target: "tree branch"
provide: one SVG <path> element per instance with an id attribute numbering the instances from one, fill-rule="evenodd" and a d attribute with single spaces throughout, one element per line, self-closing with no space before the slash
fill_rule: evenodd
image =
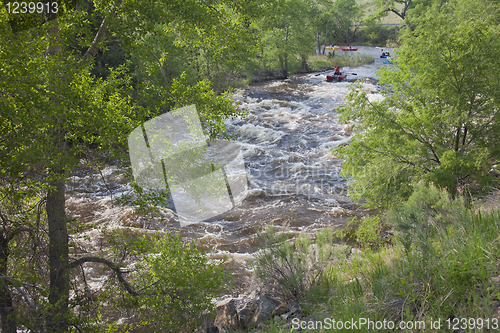
<path id="1" fill-rule="evenodd" d="M 104 17 L 91 45 L 86 52 L 82 58 L 79 62 L 82 66 L 87 66 L 97 54 L 99 50 L 97 46 L 104 41 L 108 33 L 108 24 L 110 19 L 114 17 L 115 13 L 115 8 L 119 6 L 120 2 L 118 2 L 116 6 Z"/>
<path id="2" fill-rule="evenodd" d="M 499 109 L 496 109 L 493 115 L 489 121 L 473 133 L 471 132 L 470 138 L 466 145 L 468 145 L 474 140 L 476 136 L 480 137 L 483 132 L 495 119 L 499 111 Z"/>
<path id="3" fill-rule="evenodd" d="M 385 12 L 392 12 L 394 13 L 398 16 L 403 20 L 404 20 L 404 14 L 398 12 L 394 9 L 390 8 L 388 8 L 383 11 Z"/>
<path id="4" fill-rule="evenodd" d="M 120 283 L 122 283 L 128 293 L 134 296 L 138 296 L 140 293 L 136 292 L 124 278 L 122 274 L 123 272 L 118 265 L 106 259 L 98 257 L 93 256 L 87 257 L 83 257 L 78 259 L 74 261 L 69 264 L 69 269 L 71 269 L 83 264 L 83 263 L 90 262 L 105 264 L 115 272 Z"/>
<path id="5" fill-rule="evenodd" d="M 160 71 L 165 81 L 165 85 L 168 86 L 168 79 L 167 79 L 165 71 L 162 65 L 160 60 L 152 51 L 147 49 L 145 46 L 141 45 L 138 46 L 140 46 L 147 50 L 156 60 L 158 62 L 160 69 Z"/>
<path id="6" fill-rule="evenodd" d="M 80 61 L 81 62 L 79 63 L 86 67 L 97 54 L 99 50 L 97 47 L 100 43 L 104 41 L 108 32 L 108 26 L 107 28 L 109 18 L 109 14 L 108 16 L 104 17 L 91 45 L 87 50 L 85 54 Z"/>
<path id="7" fill-rule="evenodd" d="M 427 142 L 420 134 L 418 135 L 412 132 L 410 128 L 406 128 L 395 120 L 392 119 L 388 117 L 381 111 L 370 101 L 369 101 L 367 97 L 366 100 L 371 107 L 378 113 L 378 115 L 386 119 L 392 123 L 400 129 L 404 134 L 408 135 L 419 142 L 429 147 L 435 158 L 434 161 L 439 164 L 440 164 L 439 158 L 438 157 L 431 143 Z"/>
<path id="8" fill-rule="evenodd" d="M 32 308 L 36 308 L 35 305 L 27 293 L 22 287 L 18 286 L 20 282 L 13 279 L 13 278 L 6 276 L 0 274 L 0 279 L 9 282 L 13 285 L 16 290 L 22 294 L 25 299 L 26 303 Z"/>

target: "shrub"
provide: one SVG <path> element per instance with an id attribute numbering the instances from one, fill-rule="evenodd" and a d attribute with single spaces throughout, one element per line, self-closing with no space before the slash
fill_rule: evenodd
<path id="1" fill-rule="evenodd" d="M 445 317 L 451 316 L 460 317 L 488 316 L 491 310 L 489 307 L 498 291 L 498 286 L 492 286 L 491 278 L 499 273 L 497 263 L 500 256 L 496 245 L 500 228 L 500 214 L 496 212 L 483 214 L 469 210 L 462 198 L 452 199 L 446 191 L 419 183 L 408 201 L 392 211 L 388 215 L 395 225 L 396 233 L 395 238 L 401 244 L 403 256 L 394 261 L 393 289 L 407 299 L 406 314 L 421 318 L 424 316 Z"/>
<path id="2" fill-rule="evenodd" d="M 356 217 L 351 218 L 346 226 L 342 229 L 334 231 L 336 236 L 347 241 L 354 241 L 358 243 L 360 247 L 366 249 L 370 248 L 374 250 L 378 248 L 383 244 L 384 240 L 381 233 L 382 231 L 382 220 L 380 214 L 375 216 L 365 216 L 360 219 Z"/>
<path id="3" fill-rule="evenodd" d="M 328 301 L 328 308 L 337 318 L 346 313 L 352 313 L 353 318 L 369 316 L 372 320 L 413 321 L 425 321 L 428 329 L 430 318 L 442 318 L 442 320 L 457 318 L 492 318 L 499 304 L 500 286 L 498 282 L 500 253 L 500 211 L 495 211 L 486 213 L 470 209 L 463 198 L 452 199 L 447 192 L 425 184 L 417 184 L 407 201 L 387 213 L 385 218 L 394 225 L 395 234 L 393 246 L 382 248 L 376 252 L 364 251 L 329 266 L 324 277 L 325 281 L 322 285 L 330 291 L 331 296 Z M 358 229 L 354 228 L 355 223 L 351 221 L 350 232 L 343 232 L 355 238 Z"/>
<path id="4" fill-rule="evenodd" d="M 265 233 L 258 235 L 263 242 L 262 251 L 258 254 L 255 262 L 256 270 L 256 275 L 267 287 L 272 288 L 283 297 L 290 299 L 299 300 L 303 298 L 311 287 L 319 283 L 322 279 L 325 267 L 329 261 L 337 255 L 341 255 L 342 250 L 336 248 L 332 245 L 334 236 L 332 229 L 324 229 L 318 234 L 316 244 L 312 244 L 311 239 L 305 236 L 300 236 L 295 243 L 288 242 L 289 236 L 287 233 L 278 234 L 272 226 Z"/>
<path id="5" fill-rule="evenodd" d="M 140 327 L 144 327 L 150 330 L 158 331 L 179 332 L 193 329 L 201 324 L 201 314 L 214 309 L 212 298 L 224 290 L 229 283 L 229 277 L 224 268 L 225 260 L 221 262 L 210 262 L 206 256 L 194 244 L 183 244 L 180 236 L 167 234 L 153 241 L 152 252 L 144 256 L 143 261 L 137 265 L 138 271 L 134 280 L 140 295 L 131 301 L 139 308 Z"/>
<path id="6" fill-rule="evenodd" d="M 407 255 L 412 251 L 412 246 L 416 246 L 422 255 L 425 261 L 429 254 L 431 237 L 444 230 L 446 226 L 455 221 L 463 220 L 468 218 L 468 212 L 464 200 L 460 197 L 453 201 L 446 191 L 440 190 L 433 186 L 429 186 L 423 183 L 418 183 L 414 188 L 414 192 L 406 202 L 388 213 L 388 219 L 389 223 L 393 224 L 398 233 L 396 238 L 401 242 Z"/>

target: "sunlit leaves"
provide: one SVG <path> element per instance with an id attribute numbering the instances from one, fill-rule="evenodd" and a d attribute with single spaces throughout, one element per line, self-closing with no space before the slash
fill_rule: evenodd
<path id="1" fill-rule="evenodd" d="M 379 83 L 385 85 L 384 100 L 370 102 L 366 94 L 358 87 L 349 94 L 346 106 L 342 108 L 344 121 L 354 121 L 359 131 L 354 137 L 350 145 L 337 150 L 345 160 L 343 174 L 352 179 L 351 188 L 356 199 L 364 198 L 372 206 L 389 206 L 408 196 L 411 190 L 410 184 L 425 180 L 446 188 L 454 195 L 459 191 L 476 191 L 495 180 L 488 172 L 500 157 L 499 143 L 500 139 L 499 99 L 500 93 L 500 67 L 498 61 L 500 50 L 498 7 L 490 3 L 474 4 L 470 1 L 456 0 L 445 6 L 435 5 L 422 17 L 413 21 L 415 27 L 406 30 L 401 39 L 402 45 L 398 50 L 394 68 L 381 70 Z"/>

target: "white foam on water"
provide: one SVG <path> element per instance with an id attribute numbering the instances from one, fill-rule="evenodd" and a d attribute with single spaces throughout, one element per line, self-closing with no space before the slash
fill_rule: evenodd
<path id="1" fill-rule="evenodd" d="M 340 140 L 326 142 L 320 145 L 320 149 L 329 151 L 333 149 L 343 145 L 347 145 L 350 141 L 351 137 L 347 137 Z"/>
<path id="2" fill-rule="evenodd" d="M 331 216 L 335 218 L 342 217 L 348 217 L 353 216 L 356 214 L 350 210 L 340 207 L 334 207 L 327 213 Z"/>
<path id="3" fill-rule="evenodd" d="M 314 73 L 301 76 L 297 79 L 275 81 L 237 90 L 232 99 L 239 104 L 238 108 L 247 111 L 246 115 L 225 121 L 226 126 L 236 137 L 236 144 L 241 148 L 249 178 L 249 196 L 236 211 L 242 213 L 231 218 L 216 217 L 217 221 L 201 222 L 181 230 L 187 241 L 205 240 L 214 247 L 211 254 L 212 260 L 218 260 L 227 255 L 235 260 L 238 270 L 235 274 L 249 279 L 253 272 L 249 262 L 255 258 L 257 244 L 253 238 L 256 231 L 265 229 L 268 223 L 274 223 L 279 230 L 289 230 L 295 238 L 301 235 L 313 235 L 320 229 L 330 225 L 329 220 L 334 219 L 341 224 L 347 217 L 356 215 L 355 207 L 345 195 L 325 193 L 319 184 L 322 180 L 346 190 L 345 181 L 341 181 L 339 174 L 341 163 L 330 151 L 334 148 L 348 143 L 353 134 L 351 124 L 339 124 L 337 107 L 342 104 L 349 91 L 349 82 L 326 83 L 324 74 L 316 77 Z M 152 221 L 137 213 L 132 206 L 120 206 L 113 200 L 125 194 L 131 194 L 132 187 L 125 183 L 120 168 L 112 166 L 103 169 L 101 173 L 74 174 L 68 182 L 67 203 L 69 217 L 76 217 L 84 221 L 102 225 L 109 229 L 134 228 L 145 233 L 153 232 L 144 228 L 170 229 L 179 227 L 176 215 L 168 208 L 157 209 L 166 222 L 155 226 Z M 349 70 L 358 73 L 358 78 L 375 78 L 377 64 Z M 94 229 L 83 233 L 79 236 L 88 236 L 88 246 L 97 248 L 103 233 Z M 362 83 L 370 101 L 377 101 L 383 98 L 378 92 L 379 88 L 371 83 Z M 282 166 L 287 175 L 277 177 L 274 172 Z M 273 171 L 263 177 L 262 172 L 267 166 Z M 103 282 L 96 279 L 93 283 L 97 286 Z M 238 253 L 242 247 L 249 253 Z"/>
<path id="4" fill-rule="evenodd" d="M 256 139 L 260 142 L 265 142 L 274 143 L 278 141 L 287 134 L 283 133 L 285 132 L 275 130 L 258 125 L 250 124 L 245 124 L 239 128 L 237 132 L 242 138 L 249 139 Z"/>
<path id="5" fill-rule="evenodd" d="M 376 93 L 378 94 L 368 94 L 367 97 L 370 102 L 379 102 L 383 100 L 384 98 L 384 96 L 380 94 Z"/>

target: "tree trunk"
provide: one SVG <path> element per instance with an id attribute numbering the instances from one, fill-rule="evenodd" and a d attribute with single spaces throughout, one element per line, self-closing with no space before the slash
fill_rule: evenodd
<path id="1" fill-rule="evenodd" d="M 322 54 L 321 53 L 320 35 L 319 29 L 318 28 L 316 32 L 316 36 L 318 51 L 318 55 Z"/>
<path id="2" fill-rule="evenodd" d="M 65 183 L 63 167 L 59 166 L 52 170 L 56 179 L 49 182 L 49 190 L 47 195 L 46 206 L 47 219 L 49 232 L 49 260 L 50 280 L 49 301 L 50 307 L 46 319 L 46 327 L 49 332 L 66 332 L 68 324 L 66 320 L 69 300 L 68 252 L 68 238 L 67 224 L 65 212 Z M 61 53 L 61 47 L 59 44 L 59 30 L 56 13 L 45 13 L 46 22 L 53 19 L 54 23 L 48 29 L 49 35 L 54 36 L 54 41 L 47 47 L 47 57 L 56 56 Z M 60 120 L 56 120 L 56 124 L 53 132 L 54 144 L 60 148 L 63 153 L 65 149 L 64 134 L 61 128 Z M 51 97 L 56 104 L 58 102 Z"/>
<path id="3" fill-rule="evenodd" d="M 284 79 L 288 78 L 288 54 L 285 54 L 284 59 L 284 64 L 283 77 Z"/>
<path id="4" fill-rule="evenodd" d="M 461 130 L 462 126 L 458 127 L 457 128 L 457 129 L 455 137 L 455 141 L 454 150 L 457 151 L 459 150 L 459 146 Z"/>
<path id="5" fill-rule="evenodd" d="M 206 50 L 205 53 L 206 66 L 207 70 L 207 76 L 210 77 L 210 69 L 209 56 Z"/>
<path id="6" fill-rule="evenodd" d="M 11 295 L 7 285 L 7 281 L 1 278 L 0 283 L 0 312 L 1 328 L 1 332 L 8 333 L 17 333 L 17 326 L 15 318 L 8 316 L 14 312 L 13 304 Z M 9 252 L 9 238 L 5 236 L 3 232 L 0 235 L 0 273 L 3 277 L 7 275 L 7 267 Z"/>
<path id="7" fill-rule="evenodd" d="M 285 49 L 284 60 L 284 68 L 282 72 L 283 77 L 284 79 L 288 78 L 288 51 L 289 50 Z M 286 27 L 285 30 L 285 42 L 286 48 L 288 47 L 288 43 L 289 35 L 288 27 Z"/>
<path id="8" fill-rule="evenodd" d="M 54 332 L 60 332 L 65 330 L 67 326 L 66 320 L 66 316 L 68 308 L 69 292 L 68 259 L 68 238 L 67 223 L 65 213 L 65 183 L 64 178 L 50 183 L 51 187 L 47 195 L 46 208 L 49 231 L 49 256 L 50 278 L 50 285 L 49 302 L 51 306 L 47 321 L 47 330 Z M 63 174 L 59 173 L 60 177 Z"/>
<path id="9" fill-rule="evenodd" d="M 323 49 L 323 56 L 325 53 L 325 51 L 328 40 L 328 21 L 325 27 L 325 38 L 324 42 L 325 46 Z"/>

